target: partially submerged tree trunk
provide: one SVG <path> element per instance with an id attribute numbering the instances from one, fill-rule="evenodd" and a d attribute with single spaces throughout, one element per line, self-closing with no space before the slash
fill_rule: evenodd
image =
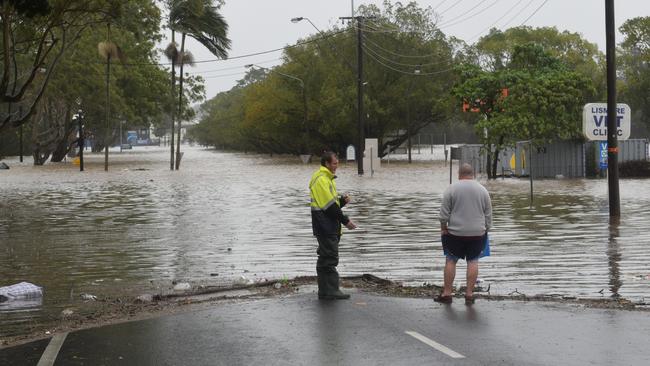
<path id="1" fill-rule="evenodd" d="M 175 72 L 176 60 L 178 56 L 178 50 L 176 49 L 175 36 L 175 32 L 172 27 L 172 41 L 168 46 L 166 50 L 166 56 L 170 59 L 171 63 L 171 98 L 172 102 L 175 100 Z M 170 125 L 171 129 L 170 152 L 170 170 L 174 170 L 175 166 L 174 140 L 175 132 L 175 109 L 172 104 L 172 107 L 170 111 Z"/>
<path id="2" fill-rule="evenodd" d="M 54 162 L 61 162 L 70 151 L 72 147 L 77 140 L 76 135 L 76 128 L 72 122 L 71 113 L 71 108 L 66 108 L 66 112 L 65 116 L 63 120 L 64 125 L 63 128 L 63 137 L 57 144 L 55 149 L 52 154 L 51 161 Z"/>
<path id="3" fill-rule="evenodd" d="M 499 156 L 500 150 L 500 146 L 502 146 L 504 140 L 504 136 L 500 136 L 498 142 L 495 147 L 494 158 L 492 164 L 492 168 L 491 179 L 495 179 L 497 178 L 498 168 Z"/>
<path id="4" fill-rule="evenodd" d="M 178 129 L 176 150 L 176 154 L 175 169 L 179 170 L 180 166 L 181 154 L 180 150 L 181 134 L 181 128 L 183 116 L 182 110 L 183 104 L 182 105 L 183 93 L 183 85 L 184 77 L 183 77 L 185 45 L 186 33 L 182 33 L 180 56 L 179 83 L 179 87 L 178 114 L 177 119 Z"/>
<path id="5" fill-rule="evenodd" d="M 32 148 L 34 160 L 34 165 L 43 165 L 57 148 L 60 143 L 67 140 L 71 132 L 66 129 L 66 117 L 68 110 L 65 104 L 58 100 L 50 99 L 45 99 L 37 108 L 34 116 L 32 130 Z"/>

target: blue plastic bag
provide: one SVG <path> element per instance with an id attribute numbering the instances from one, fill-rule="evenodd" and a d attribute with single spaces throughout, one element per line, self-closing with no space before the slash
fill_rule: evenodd
<path id="1" fill-rule="evenodd" d="M 488 233 L 487 232 L 484 236 L 484 247 L 479 256 L 479 258 L 490 256 L 490 242 Z"/>

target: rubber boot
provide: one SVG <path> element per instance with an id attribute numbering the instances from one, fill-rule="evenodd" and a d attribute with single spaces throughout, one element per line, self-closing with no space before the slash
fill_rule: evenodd
<path id="1" fill-rule="evenodd" d="M 338 272 L 334 271 L 335 272 L 326 273 L 326 276 L 324 276 L 324 279 L 327 284 L 327 293 L 322 295 L 319 292 L 319 299 L 334 300 L 349 299 L 351 296 L 340 291 L 339 286 L 339 277 Z"/>
<path id="2" fill-rule="evenodd" d="M 328 294 L 328 290 L 327 273 L 321 272 L 317 272 L 318 293 L 319 300 L 322 296 L 326 296 Z"/>

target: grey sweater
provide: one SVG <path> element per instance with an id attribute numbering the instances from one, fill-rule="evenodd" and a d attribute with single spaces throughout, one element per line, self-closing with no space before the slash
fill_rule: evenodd
<path id="1" fill-rule="evenodd" d="M 479 183 L 474 180 L 464 179 L 450 185 L 444 192 L 440 209 L 439 219 L 442 225 L 446 225 L 450 234 L 458 236 L 480 236 L 490 229 L 492 224 L 492 209 L 490 197 L 488 191 Z"/>

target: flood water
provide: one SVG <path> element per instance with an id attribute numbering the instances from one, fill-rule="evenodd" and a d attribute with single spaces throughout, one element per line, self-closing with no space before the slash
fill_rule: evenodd
<path id="1" fill-rule="evenodd" d="M 161 148 L 141 148 L 111 155 L 111 171 L 103 172 L 102 155 L 86 154 L 86 172 L 80 173 L 70 162 L 37 167 L 9 158 L 10 170 L 0 170 L 0 286 L 26 281 L 45 287 L 44 301 L 17 308 L 9 303 L 0 304 L 0 335 L 23 333 L 43 319 L 58 318 L 61 310 L 79 303 L 82 292 L 102 297 L 171 291 L 171 281 L 186 281 L 196 285 L 226 285 L 243 276 L 253 281 L 314 274 L 316 241 L 311 235 L 308 181 L 317 164 L 303 165 L 297 158 L 222 152 L 186 147 L 181 171 L 169 172 L 169 153 Z M 622 218 L 618 227 L 609 227 L 607 180 L 548 180 L 535 182 L 535 200 L 531 209 L 528 180 L 508 179 L 487 182 L 480 178 L 492 195 L 495 225 L 491 233 L 491 257 L 481 261 L 479 278 L 491 286 L 491 294 L 552 294 L 591 298 L 619 297 L 642 302 L 650 296 L 650 180 L 620 180 Z M 355 163 L 342 164 L 338 172 L 338 191 L 349 193 L 354 201 L 346 210 L 360 227 L 342 237 L 339 270 L 343 276 L 367 273 L 411 284 L 442 283 L 443 260 L 437 217 L 441 195 L 449 182 L 449 168 L 441 161 L 389 162 L 373 175 L 357 176 Z M 459 265 L 456 285 L 464 284 L 464 264 Z"/>

